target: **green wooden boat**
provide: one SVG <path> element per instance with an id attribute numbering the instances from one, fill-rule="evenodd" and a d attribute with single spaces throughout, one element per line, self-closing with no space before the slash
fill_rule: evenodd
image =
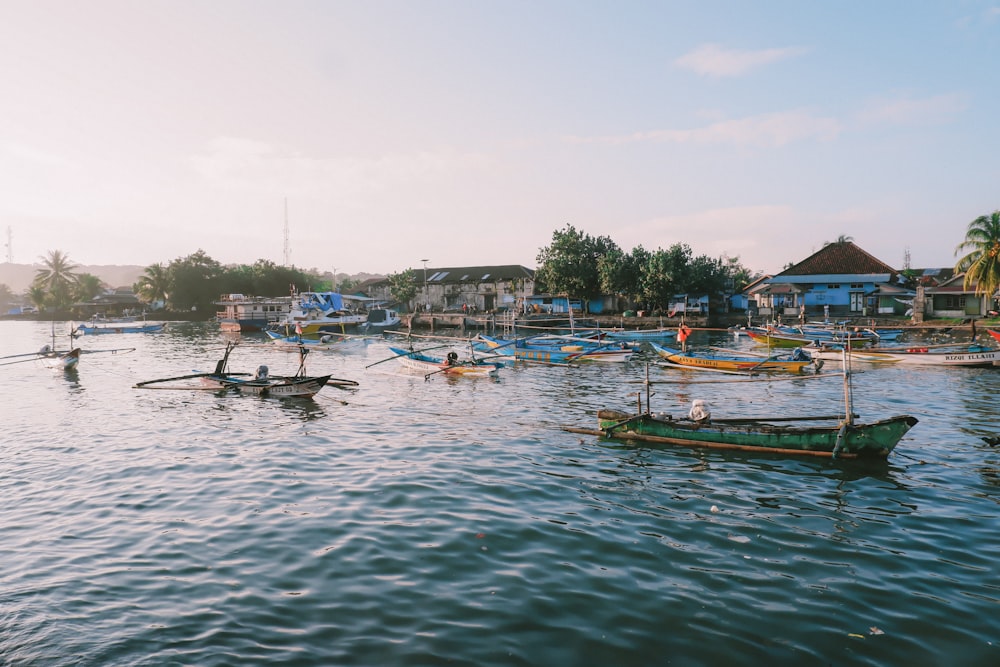
<path id="1" fill-rule="evenodd" d="M 901 439 L 918 421 L 914 416 L 902 415 L 868 423 L 856 423 L 844 416 L 707 419 L 699 420 L 687 418 L 675 419 L 667 415 L 631 414 L 615 410 L 599 410 L 598 415 L 598 429 L 564 427 L 568 431 L 625 440 L 694 447 L 701 447 L 792 455 L 804 455 L 847 459 L 852 458 L 886 458 Z M 793 425 L 781 423 L 792 421 L 805 423 Z"/>

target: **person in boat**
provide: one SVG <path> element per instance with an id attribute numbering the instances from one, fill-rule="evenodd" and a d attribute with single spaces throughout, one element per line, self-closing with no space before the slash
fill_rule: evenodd
<path id="1" fill-rule="evenodd" d="M 446 355 L 445 364 L 447 366 L 454 366 L 458 364 L 458 355 L 455 351 L 451 351 Z"/>

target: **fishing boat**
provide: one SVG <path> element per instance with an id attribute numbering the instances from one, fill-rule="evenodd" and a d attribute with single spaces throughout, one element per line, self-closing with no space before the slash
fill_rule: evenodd
<path id="1" fill-rule="evenodd" d="M 305 361 L 308 350 L 300 348 L 300 365 L 295 375 L 287 376 L 271 375 L 266 365 L 260 365 L 254 374 L 228 371 L 228 360 L 235 343 L 231 342 L 227 345 L 223 358 L 218 362 L 214 371 L 188 374 L 174 377 L 150 380 L 137 383 L 133 387 L 141 389 L 167 389 L 229 391 L 237 393 L 264 397 L 287 398 L 311 398 L 325 386 L 352 387 L 359 385 L 353 380 L 334 379 L 331 375 L 311 376 L 306 373 Z M 174 382 L 195 379 L 199 381 L 199 386 L 169 384 Z"/>
<path id="2" fill-rule="evenodd" d="M 773 327 L 755 327 L 746 329 L 746 334 L 755 342 L 773 347 L 784 347 L 788 348 L 803 347 L 813 344 L 831 343 L 848 344 L 854 347 L 873 345 L 878 339 L 874 333 L 858 331 L 844 332 L 827 332 L 821 333 L 817 330 L 793 330 L 786 327 L 781 328 Z"/>
<path id="3" fill-rule="evenodd" d="M 38 353 L 38 358 L 44 366 L 58 370 L 69 370 L 74 368 L 78 365 L 82 351 L 80 348 L 73 348 L 67 351 L 58 352 L 52 349 L 47 344 Z"/>
<path id="4" fill-rule="evenodd" d="M 650 341 L 650 345 L 659 357 L 672 364 L 687 368 L 719 370 L 748 373 L 771 371 L 780 371 L 801 373 L 809 366 L 814 364 L 813 359 L 799 347 L 789 354 L 765 355 L 738 354 L 734 352 L 720 353 L 694 352 L 675 349 Z"/>
<path id="5" fill-rule="evenodd" d="M 621 341 L 640 342 L 665 341 L 676 338 L 677 334 L 676 329 L 657 328 L 659 329 L 643 329 L 629 330 L 621 329 L 601 330 L 601 334 L 609 339 Z"/>
<path id="6" fill-rule="evenodd" d="M 950 345 L 941 349 L 932 346 L 916 347 L 877 347 L 864 350 L 864 361 L 871 363 L 894 363 L 926 366 L 961 367 L 981 367 L 1000 366 L 1000 349 L 976 344 L 971 344 L 966 346 L 958 346 Z"/>
<path id="7" fill-rule="evenodd" d="M 251 332 L 262 331 L 267 327 L 285 318 L 291 310 L 292 298 L 288 296 L 282 297 L 258 297 L 235 293 L 222 295 L 220 299 L 213 304 L 222 308 L 216 312 L 216 318 L 222 331 L 227 332 Z"/>
<path id="8" fill-rule="evenodd" d="M 990 336 L 999 342 L 1000 342 L 1000 330 L 988 329 L 986 329 L 986 330 Z"/>
<path id="9" fill-rule="evenodd" d="M 366 315 L 355 312 L 345 307 L 343 295 L 337 292 L 303 292 L 293 295 L 291 309 L 283 318 L 268 326 L 268 330 L 283 332 L 289 336 L 293 331 L 304 334 L 337 333 L 356 333 L 367 320 Z"/>
<path id="10" fill-rule="evenodd" d="M 93 321 L 74 326 L 72 330 L 73 335 L 122 334 L 125 333 L 153 333 L 163 331 L 166 326 L 166 323 L 144 322 L 103 322 Z"/>
<path id="11" fill-rule="evenodd" d="M 599 410 L 597 416 L 597 428 L 563 427 L 567 431 L 617 439 L 673 445 L 789 455 L 822 456 L 836 459 L 861 458 L 885 459 L 918 420 L 911 415 L 901 415 L 866 423 L 855 422 L 849 355 L 844 350 L 844 381 L 844 413 L 834 415 L 715 418 L 704 399 L 695 399 L 686 415 L 675 417 L 662 413 L 654 414 L 650 408 L 651 391 L 647 365 L 645 411 L 642 404 L 642 393 L 637 393 L 637 412 L 629 413 L 614 409 Z"/>
<path id="12" fill-rule="evenodd" d="M 903 415 L 863 424 L 847 422 L 840 416 L 709 419 L 702 420 L 688 417 L 674 418 L 668 415 L 651 413 L 633 414 L 615 410 L 599 410 L 597 429 L 563 427 L 567 431 L 611 438 L 663 444 L 792 455 L 807 455 L 846 459 L 853 458 L 886 458 L 902 438 L 918 421 L 914 416 Z M 790 420 L 813 423 L 809 425 L 786 425 Z"/>
<path id="13" fill-rule="evenodd" d="M 619 341 L 603 342 L 572 336 L 538 336 L 505 340 L 481 334 L 477 338 L 478 344 L 498 353 L 512 355 L 517 360 L 521 361 L 554 364 L 567 364 L 575 362 L 604 362 L 621 363 L 630 360 L 635 352 L 632 347 Z"/>
<path id="14" fill-rule="evenodd" d="M 402 321 L 397 311 L 384 308 L 372 308 L 367 311 L 365 322 L 359 327 L 365 334 L 377 334 L 382 332 L 393 331 L 400 327 Z"/>
<path id="15" fill-rule="evenodd" d="M 315 351 L 327 351 L 342 348 L 348 337 L 336 334 L 319 334 L 310 336 L 299 334 L 288 336 L 275 331 L 265 330 L 265 335 L 279 348 L 289 350 L 296 350 L 301 347 Z"/>
<path id="16" fill-rule="evenodd" d="M 390 346 L 389 348 L 401 365 L 408 370 L 422 373 L 427 377 L 437 373 L 457 377 L 495 377 L 503 364 L 476 359 L 460 360 L 456 351 L 450 351 L 443 357 L 429 355 L 424 351 L 407 350 Z"/>

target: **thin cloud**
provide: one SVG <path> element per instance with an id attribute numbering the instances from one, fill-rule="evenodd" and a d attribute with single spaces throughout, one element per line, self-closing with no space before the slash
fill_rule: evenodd
<path id="1" fill-rule="evenodd" d="M 705 44 L 674 60 L 674 64 L 683 69 L 687 69 L 701 75 L 716 77 L 726 77 L 739 76 L 757 68 L 801 55 L 806 50 L 799 47 L 774 48 L 751 51 L 727 49 L 717 44 Z"/>
<path id="2" fill-rule="evenodd" d="M 842 129 L 840 122 L 834 118 L 815 115 L 802 109 L 720 121 L 699 128 L 656 130 L 623 135 L 588 137 L 570 136 L 565 139 L 568 143 L 618 145 L 633 143 L 657 143 L 724 144 L 754 146 L 782 146 L 798 141 L 813 139 L 827 141 L 834 139 Z"/>
<path id="3" fill-rule="evenodd" d="M 921 98 L 904 96 L 872 100 L 858 115 L 860 121 L 864 123 L 884 123 L 898 125 L 923 125 L 940 124 L 950 122 L 967 109 L 969 105 L 965 95 L 951 93 Z"/>
<path id="4" fill-rule="evenodd" d="M 437 179 L 452 172 L 481 167 L 487 162 L 482 155 L 445 151 L 387 155 L 372 158 L 344 157 L 320 158 L 309 156 L 287 148 L 247 139 L 224 137 L 212 141 L 206 153 L 192 157 L 190 161 L 195 171 L 208 182 L 229 189 L 248 189 L 292 193 L 328 193 L 334 189 L 341 195 L 368 195 L 380 192 L 402 183 L 424 182 Z"/>

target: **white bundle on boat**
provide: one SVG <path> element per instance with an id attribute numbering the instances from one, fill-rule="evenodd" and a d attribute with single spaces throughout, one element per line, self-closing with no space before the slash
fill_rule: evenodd
<path id="1" fill-rule="evenodd" d="M 695 399 L 692 403 L 689 413 L 689 419 L 696 421 L 705 421 L 709 419 L 711 415 L 707 401 L 703 399 Z"/>

